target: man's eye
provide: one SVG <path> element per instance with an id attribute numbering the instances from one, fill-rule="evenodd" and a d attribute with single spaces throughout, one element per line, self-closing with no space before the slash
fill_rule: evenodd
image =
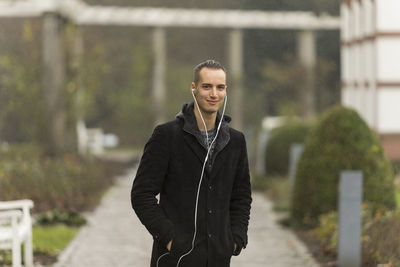
<path id="1" fill-rule="evenodd" d="M 204 89 L 208 89 L 212 87 L 209 85 L 204 85 L 202 86 Z"/>

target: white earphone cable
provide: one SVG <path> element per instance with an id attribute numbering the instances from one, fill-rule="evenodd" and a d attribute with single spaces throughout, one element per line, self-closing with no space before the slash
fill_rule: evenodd
<path id="1" fill-rule="evenodd" d="M 207 126 L 206 125 L 203 117 L 201 112 L 197 101 L 194 94 L 194 89 L 191 89 L 191 92 L 197 108 L 199 112 L 201 119 L 203 123 L 206 135 L 207 145 L 207 149 L 209 149 L 208 136 Z"/>
<path id="2" fill-rule="evenodd" d="M 204 170 L 208 159 L 209 154 L 213 144 L 217 138 L 222 122 L 224 117 L 227 100 L 227 95 L 225 95 L 224 102 L 223 112 L 219 122 L 216 134 L 210 145 L 209 144 L 207 152 L 203 165 L 201 175 L 198 186 L 196 198 L 195 212 L 194 227 L 195 227 L 192 242 L 192 246 L 190 250 L 186 253 L 181 256 L 178 261 L 176 267 L 179 267 L 180 262 L 183 258 L 184 257 L 188 255 L 192 252 L 194 248 L 197 231 L 197 224 L 198 204 L 199 196 L 201 185 L 203 178 L 204 174 Z M 192 90 L 192 94 L 197 106 L 200 115 L 205 127 L 206 132 L 207 132 L 207 128 L 203 119 L 201 111 L 197 103 L 197 101 Z M 207 141 L 208 139 L 208 134 L 207 136 Z"/>

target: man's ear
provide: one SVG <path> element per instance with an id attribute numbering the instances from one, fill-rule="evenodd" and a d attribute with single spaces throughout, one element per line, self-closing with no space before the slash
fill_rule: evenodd
<path id="1" fill-rule="evenodd" d="M 191 92 L 195 92 L 195 89 L 196 87 L 194 82 L 191 83 L 191 89 L 190 87 Z"/>

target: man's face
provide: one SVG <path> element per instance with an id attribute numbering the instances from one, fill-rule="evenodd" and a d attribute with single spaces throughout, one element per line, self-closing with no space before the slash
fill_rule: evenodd
<path id="1" fill-rule="evenodd" d="M 199 73 L 199 81 L 197 86 L 192 82 L 192 88 L 196 88 L 194 92 L 197 101 L 200 108 L 203 113 L 213 113 L 217 112 L 222 105 L 226 94 L 226 74 L 222 69 L 218 69 L 202 68 Z"/>

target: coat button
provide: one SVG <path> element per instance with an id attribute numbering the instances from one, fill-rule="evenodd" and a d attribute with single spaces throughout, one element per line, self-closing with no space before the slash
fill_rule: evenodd
<path id="1" fill-rule="evenodd" d="M 211 208 L 210 210 L 209 208 L 208 213 L 211 214 L 212 212 Z"/>
<path id="2" fill-rule="evenodd" d="M 211 238 L 212 236 L 212 234 L 208 234 L 208 237 Z"/>
<path id="3" fill-rule="evenodd" d="M 211 191 L 212 190 L 212 186 L 210 184 L 209 186 L 209 190 Z"/>

